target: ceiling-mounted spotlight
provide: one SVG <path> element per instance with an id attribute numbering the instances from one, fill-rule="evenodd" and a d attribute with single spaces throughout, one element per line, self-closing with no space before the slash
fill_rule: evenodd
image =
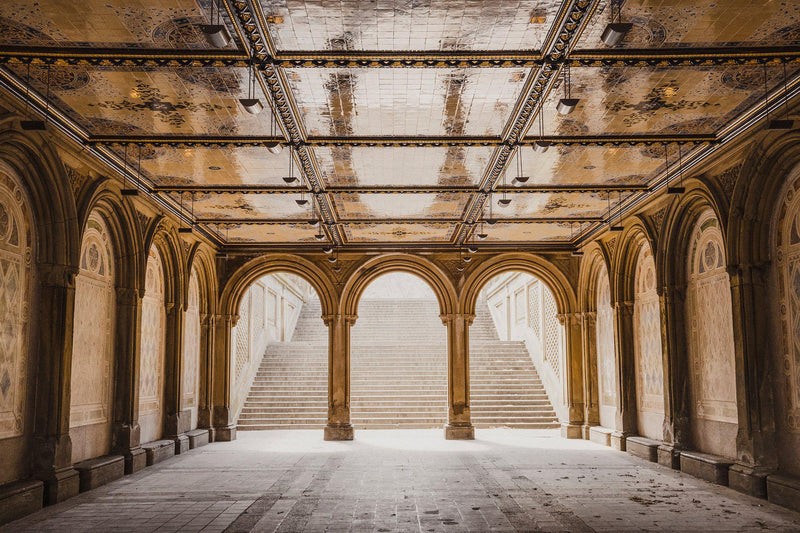
<path id="1" fill-rule="evenodd" d="M 264 106 L 260 99 L 255 97 L 255 65 L 251 64 L 249 69 L 248 86 L 248 98 L 240 98 L 239 101 L 245 111 L 251 114 L 258 114 L 263 110 Z"/>
<path id="2" fill-rule="evenodd" d="M 563 82 L 564 86 L 564 97 L 559 100 L 556 108 L 558 113 L 562 115 L 567 115 L 574 111 L 575 108 L 579 102 L 579 99 L 571 97 L 571 75 L 569 63 L 565 61 L 564 66 Z"/>
<path id="3" fill-rule="evenodd" d="M 618 44 L 633 27 L 633 23 L 625 23 L 621 22 L 621 6 L 619 0 L 611 0 L 610 6 L 611 10 L 611 22 L 606 27 L 601 36 L 601 40 L 608 46 L 614 46 Z M 615 23 L 614 8 L 617 7 L 616 19 Z"/>
<path id="4" fill-rule="evenodd" d="M 227 46 L 231 40 L 231 36 L 227 29 L 222 23 L 219 4 L 218 6 L 217 0 L 212 0 L 211 5 L 211 11 L 210 24 L 200 26 L 202 32 L 207 42 L 212 46 L 219 48 Z M 215 6 L 216 8 L 216 19 L 215 16 Z"/>
<path id="5" fill-rule="evenodd" d="M 331 254 L 333 251 L 333 247 L 331 246 L 326 246 L 322 248 L 323 253 L 327 254 Z"/>
<path id="6" fill-rule="evenodd" d="M 267 142 L 269 143 L 265 143 L 265 146 L 270 153 L 275 154 L 280 154 L 282 151 L 283 147 L 281 143 L 275 142 Z"/>

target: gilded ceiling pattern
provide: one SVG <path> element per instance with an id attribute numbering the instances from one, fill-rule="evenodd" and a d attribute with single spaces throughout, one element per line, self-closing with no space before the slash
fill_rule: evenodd
<path id="1" fill-rule="evenodd" d="M 706 3 L 683 0 L 622 0 L 621 20 L 634 25 L 619 44 L 609 47 L 600 38 L 611 17 L 608 0 L 444 0 L 257 0 L 248 3 L 223 0 L 223 23 L 233 39 L 220 49 L 209 45 L 199 25 L 209 23 L 211 0 L 18 0 L 0 3 L 0 78 L 30 89 L 63 115 L 50 116 L 85 140 L 92 154 L 120 163 L 161 201 L 181 206 L 208 238 L 245 246 L 308 244 L 462 245 L 472 232 L 472 220 L 484 221 L 491 210 L 497 223 L 484 226 L 487 245 L 573 244 L 580 233 L 597 227 L 624 202 L 643 197 L 633 193 L 664 184 L 666 151 L 673 172 L 679 155 L 675 135 L 687 136 L 680 149 L 684 158 L 699 157 L 728 125 L 757 112 L 764 102 L 765 70 L 750 55 L 786 47 L 800 53 L 800 3 L 764 0 Z M 615 52 L 611 61 L 571 67 L 570 94 L 580 100 L 571 115 L 557 114 L 558 100 L 564 96 L 562 52 L 576 56 Z M 799 64 L 787 63 L 788 84 L 779 59 L 766 67 L 766 86 L 772 95 L 793 84 Z M 238 100 L 248 97 L 249 73 L 243 61 L 258 56 L 256 94 L 265 107 L 259 114 L 247 113 Z M 678 54 L 707 53 L 709 48 L 724 48 L 734 55 L 726 64 L 669 61 Z M 295 146 L 291 175 L 301 179 L 288 184 L 290 152 L 271 153 L 266 144 L 290 131 Z M 555 143 L 543 154 L 514 144 L 521 134 L 529 144 L 542 134 Z M 307 220 L 318 216 L 325 220 L 324 239 Z M 320 202 L 298 203 L 301 188 Z M 666 56 L 662 63 L 640 59 L 657 52 Z M 30 47 L 44 47 L 29 68 Z M 511 190 L 513 177 L 528 177 L 521 187 Z M 504 186 L 511 205 L 498 205 Z"/>

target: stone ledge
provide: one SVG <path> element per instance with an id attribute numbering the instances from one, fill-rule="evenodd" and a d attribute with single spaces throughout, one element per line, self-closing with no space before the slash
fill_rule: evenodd
<path id="1" fill-rule="evenodd" d="M 611 446 L 611 436 L 614 430 L 600 426 L 593 426 L 589 428 L 589 441 L 606 446 Z"/>
<path id="2" fill-rule="evenodd" d="M 647 460 L 651 462 L 658 462 L 658 447 L 664 443 L 651 439 L 638 436 L 631 436 L 626 439 L 626 451 L 633 455 Z"/>
<path id="3" fill-rule="evenodd" d="M 663 444 L 658 447 L 658 462 L 660 465 L 668 467 L 675 470 L 680 470 L 680 450 L 671 444 Z"/>
<path id="4" fill-rule="evenodd" d="M 177 455 L 188 452 L 190 448 L 190 445 L 188 436 L 182 433 L 173 439 L 175 446 L 175 454 Z"/>
<path id="5" fill-rule="evenodd" d="M 208 429 L 196 429 L 188 432 L 186 434 L 189 440 L 189 449 L 193 449 L 209 444 L 210 440 L 210 435 Z"/>
<path id="6" fill-rule="evenodd" d="M 175 452 L 175 442 L 171 440 L 159 440 L 147 443 L 140 446 L 145 450 L 146 456 L 146 463 L 148 467 L 174 456 Z"/>
<path id="7" fill-rule="evenodd" d="M 618 451 L 626 451 L 626 440 L 629 436 L 628 434 L 620 431 L 615 431 L 611 433 L 611 438 L 610 440 L 612 448 Z"/>
<path id="8" fill-rule="evenodd" d="M 737 463 L 732 465 L 728 472 L 728 486 L 733 489 L 752 496 L 765 499 L 767 498 L 767 477 L 771 472 L 770 470 Z"/>
<path id="9" fill-rule="evenodd" d="M 685 473 L 713 483 L 728 486 L 728 470 L 735 461 L 718 456 L 697 452 L 682 451 L 680 459 L 680 470 Z"/>
<path id="10" fill-rule="evenodd" d="M 108 455 L 76 463 L 73 467 L 79 472 L 80 484 L 80 492 L 84 492 L 98 487 L 123 477 L 125 472 L 125 460 L 124 456 L 118 455 Z"/>
<path id="11" fill-rule="evenodd" d="M 783 475 L 774 474 L 768 475 L 766 479 L 768 500 L 773 503 L 798 511 L 800 511 L 800 479 Z"/>
<path id="12" fill-rule="evenodd" d="M 582 426 L 578 424 L 566 423 L 561 423 L 561 437 L 568 439 L 582 439 Z"/>
<path id="13" fill-rule="evenodd" d="M 0 486 L 0 525 L 10 522 L 37 511 L 43 507 L 44 489 L 44 485 L 42 481 L 38 480 L 25 480 L 1 485 Z"/>

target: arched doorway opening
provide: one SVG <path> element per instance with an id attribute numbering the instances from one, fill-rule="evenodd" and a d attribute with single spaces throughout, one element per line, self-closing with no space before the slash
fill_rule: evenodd
<path id="1" fill-rule="evenodd" d="M 431 287 L 419 277 L 409 273 L 391 272 L 380 276 L 371 281 L 358 300 L 358 318 L 351 330 L 351 418 L 354 429 L 427 428 L 441 428 L 447 423 L 447 331 L 441 320 L 439 303 Z"/>
<path id="2" fill-rule="evenodd" d="M 559 427 L 557 415 L 552 405 L 562 402 L 565 364 L 565 331 L 558 319 L 556 301 L 551 291 L 539 278 L 521 271 L 507 271 L 490 278 L 480 291 L 475 308 L 475 318 L 469 332 L 470 402 L 473 425 L 477 428 L 504 427 L 538 429 L 550 429 Z"/>
<path id="3" fill-rule="evenodd" d="M 255 280 L 244 293 L 239 304 L 237 321 L 231 332 L 231 402 L 238 430 L 307 429 L 323 429 L 327 418 L 328 360 L 328 329 L 323 322 L 319 296 L 312 286 L 300 276 L 287 272 L 274 272 Z"/>

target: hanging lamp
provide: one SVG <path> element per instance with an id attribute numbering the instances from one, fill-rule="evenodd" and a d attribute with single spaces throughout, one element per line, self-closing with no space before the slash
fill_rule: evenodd
<path id="1" fill-rule="evenodd" d="M 512 180 L 512 185 L 517 187 L 521 186 L 529 180 L 529 176 L 525 176 L 522 174 L 523 170 L 522 159 L 522 146 L 517 146 L 516 162 L 517 170 L 517 174 Z"/>
<path id="2" fill-rule="evenodd" d="M 240 98 L 239 101 L 244 110 L 249 113 L 254 115 L 259 113 L 263 110 L 264 106 L 261 100 L 255 97 L 255 86 L 256 82 L 255 75 L 255 65 L 252 61 L 248 69 L 248 98 Z"/>
<path id="3" fill-rule="evenodd" d="M 788 100 L 786 67 L 785 62 L 783 63 L 784 73 L 783 83 L 784 87 L 784 112 L 785 114 L 783 119 L 770 119 L 769 112 L 769 107 L 767 83 L 767 63 L 763 62 L 764 78 L 765 102 L 765 107 L 767 122 L 766 130 L 785 130 L 792 129 L 793 125 L 793 120 L 789 119 L 788 114 Z"/>
<path id="4" fill-rule="evenodd" d="M 210 12 L 210 24 L 201 25 L 201 30 L 207 42 L 212 46 L 219 48 L 227 46 L 231 40 L 231 36 L 228 30 L 222 23 L 221 9 L 217 0 L 212 0 Z M 215 6 L 216 8 L 216 19 L 215 16 Z"/>
<path id="5" fill-rule="evenodd" d="M 567 115 L 573 112 L 579 101 L 579 99 L 571 97 L 571 74 L 569 62 L 565 60 L 563 74 L 564 97 L 559 100 L 556 108 L 558 113 L 562 115 Z"/>
<path id="6" fill-rule="evenodd" d="M 682 160 L 681 147 L 679 143 L 678 148 L 678 157 L 679 161 L 678 168 L 678 186 L 667 186 L 667 194 L 682 194 L 686 191 L 682 181 L 683 177 Z M 666 147 L 665 149 L 665 158 L 666 156 Z M 667 172 L 667 178 L 668 176 L 668 170 Z"/>
<path id="7" fill-rule="evenodd" d="M 541 106 L 538 111 L 539 133 L 539 138 L 534 142 L 533 146 L 533 150 L 538 153 L 542 153 L 546 152 L 552 143 L 543 139 L 544 135 L 543 134 L 544 129 L 543 126 L 543 109 Z"/>
<path id="8" fill-rule="evenodd" d="M 621 3 L 617 0 L 610 0 L 611 16 L 611 23 L 608 24 L 601 35 L 602 42 L 609 46 L 614 46 L 618 44 L 633 27 L 633 23 L 625 23 L 621 22 Z M 615 23 L 614 9 L 616 5 L 617 10 Z"/>

